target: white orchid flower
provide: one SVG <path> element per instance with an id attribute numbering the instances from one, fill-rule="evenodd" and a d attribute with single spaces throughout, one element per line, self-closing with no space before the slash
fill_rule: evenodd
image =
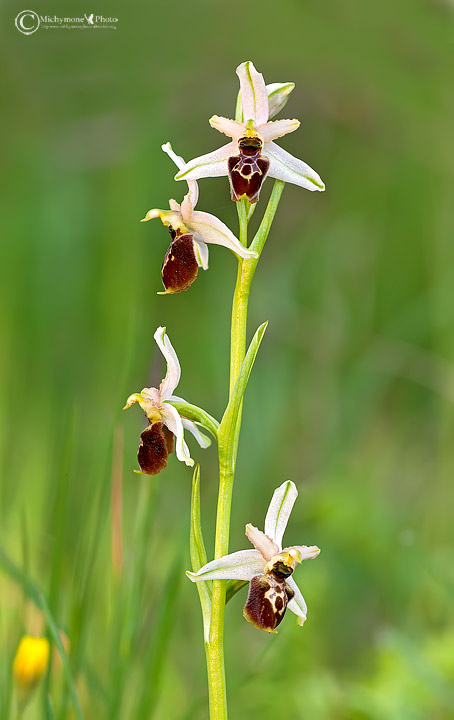
<path id="1" fill-rule="evenodd" d="M 153 209 L 148 212 L 142 222 L 159 217 L 164 225 L 169 227 L 172 237 L 172 241 L 164 259 L 161 272 L 165 293 L 175 293 L 189 288 L 196 278 L 199 268 L 208 269 L 208 243 L 225 246 L 241 257 L 246 258 L 257 257 L 257 253 L 244 247 L 226 225 L 212 214 L 195 210 L 198 198 L 198 186 L 196 181 L 189 179 L 188 184 L 188 192 L 180 206 L 173 198 L 169 202 L 170 210 Z M 181 170 L 185 165 L 184 159 L 174 153 L 169 142 L 161 147 Z"/>
<path id="2" fill-rule="evenodd" d="M 177 355 L 166 333 L 166 328 L 159 326 L 154 335 L 155 340 L 167 363 L 167 371 L 165 377 L 158 388 L 145 388 L 139 393 L 135 393 L 129 396 L 123 409 L 127 409 L 137 402 L 144 411 L 149 421 L 148 427 L 142 432 L 138 453 L 138 460 L 142 473 L 154 475 L 166 467 L 169 454 L 176 449 L 177 459 L 192 467 L 194 463 L 184 438 L 184 429 L 192 433 L 201 447 L 206 448 L 211 442 L 209 438 L 200 432 L 193 422 L 181 416 L 175 408 L 171 405 L 170 401 L 183 401 L 180 397 L 173 395 L 181 376 L 181 370 Z"/>
<path id="3" fill-rule="evenodd" d="M 190 181 L 206 177 L 229 176 L 233 201 L 237 201 L 246 196 L 251 203 L 257 202 L 261 186 L 266 175 L 281 180 L 298 185 L 312 191 L 323 191 L 325 187 L 319 175 L 304 162 L 296 158 L 273 142 L 276 139 L 296 130 L 300 124 L 297 119 L 269 121 L 269 117 L 279 111 L 286 102 L 285 89 L 288 95 L 294 87 L 289 83 L 282 85 L 276 84 L 266 87 L 262 74 L 258 73 L 251 61 L 239 65 L 236 71 L 240 81 L 243 121 L 240 122 L 215 115 L 209 121 L 211 126 L 230 137 L 232 141 L 215 151 L 196 158 L 181 168 L 174 179 Z"/>
<path id="4" fill-rule="evenodd" d="M 295 546 L 282 548 L 282 538 L 292 509 L 298 493 L 296 486 L 292 481 L 285 481 L 274 493 L 266 516 L 264 533 L 248 523 L 245 533 L 255 548 L 232 553 L 207 563 L 196 573 L 187 572 L 188 577 L 194 582 L 211 580 L 230 579 L 249 581 L 249 593 L 243 613 L 245 618 L 257 628 L 273 632 L 282 620 L 287 607 L 298 617 L 298 624 L 303 625 L 307 616 L 307 607 L 300 590 L 291 576 L 296 566 L 304 560 L 317 557 L 321 550 L 315 546 Z"/>

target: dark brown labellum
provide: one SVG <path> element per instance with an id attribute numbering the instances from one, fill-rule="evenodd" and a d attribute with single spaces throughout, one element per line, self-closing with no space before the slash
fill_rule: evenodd
<path id="1" fill-rule="evenodd" d="M 283 581 L 278 580 L 271 574 L 265 574 L 254 576 L 250 582 L 248 597 L 243 612 L 244 617 L 257 628 L 263 630 L 273 633 L 284 617 L 288 602 L 294 597 L 294 591 Z"/>
<path id="2" fill-rule="evenodd" d="M 156 475 L 167 466 L 168 455 L 174 451 L 174 434 L 161 422 L 149 423 L 147 428 L 141 434 L 139 447 L 137 456 L 140 468 L 143 473 L 151 475 Z"/>
<path id="3" fill-rule="evenodd" d="M 270 162 L 267 158 L 261 155 L 262 143 L 260 139 L 256 137 L 244 137 L 239 139 L 238 146 L 240 155 L 228 158 L 228 168 L 231 190 L 231 194 L 232 200 L 237 201 L 246 196 L 250 203 L 257 202 L 262 184 L 269 169 Z"/>
<path id="4" fill-rule="evenodd" d="M 193 235 L 188 233 L 180 235 L 177 231 L 166 254 L 163 261 L 161 271 L 162 280 L 166 291 L 170 293 L 176 293 L 188 289 L 197 277 L 198 271 L 198 265 L 194 249 L 194 244 Z"/>

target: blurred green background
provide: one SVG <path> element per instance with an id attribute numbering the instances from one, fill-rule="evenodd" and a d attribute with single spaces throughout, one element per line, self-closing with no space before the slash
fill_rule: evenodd
<path id="1" fill-rule="evenodd" d="M 145 212 L 187 192 L 159 145 L 169 139 L 185 160 L 219 147 L 222 138 L 207 123 L 212 114 L 232 116 L 238 87 L 234 67 L 250 58 L 268 82 L 294 81 L 297 85 L 281 117 L 299 117 L 302 127 L 280 144 L 318 170 L 328 189 L 323 195 L 288 185 L 256 275 L 250 307 L 250 335 L 266 318 L 270 321 L 247 391 L 234 497 L 231 550 L 245 548 L 244 526 L 249 521 L 261 527 L 274 488 L 290 477 L 301 491 L 285 537 L 288 543 L 319 544 L 322 555 L 295 573 L 309 606 L 309 620 L 301 631 L 289 612 L 276 637 L 258 632 L 241 618 L 244 590 L 227 607 L 226 656 L 231 717 L 292 718 L 306 720 L 442 720 L 454 717 L 453 506 L 454 450 L 454 245 L 452 241 L 452 3 L 447 1 L 282 0 L 278 3 L 119 3 L 47 5 L 41 1 L 32 8 L 41 14 L 94 12 L 119 17 L 116 31 L 43 30 L 24 37 L 13 27 L 19 4 L 2 3 L 2 240 L 0 252 L 1 401 L 0 420 L 0 516 L 2 549 L 41 589 L 64 636 L 86 719 L 204 720 L 208 713 L 200 612 L 195 588 L 187 579 L 191 471 L 171 456 L 167 469 L 154 479 L 135 475 L 136 453 L 144 418 L 138 409 L 120 412 L 127 394 L 161 381 L 163 364 L 152 337 L 157 325 L 166 325 L 184 370 L 178 393 L 220 418 L 226 401 L 230 307 L 236 271 L 234 256 L 223 248 L 211 247 L 210 266 L 187 293 L 161 298 L 160 265 L 170 238 L 159 222 L 139 224 Z M 0 572 L 0 716 L 6 719 L 11 699 L 11 663 L 21 633 L 44 631 L 41 616 L 8 573 Z M 60 663 L 55 657 L 50 675 L 28 709 L 29 719 L 50 717 L 44 697 L 49 689 L 57 719 L 74 717 Z M 217 476 L 216 448 L 202 451 L 190 440 L 193 457 L 202 463 L 202 495 L 205 539 L 211 556 Z M 201 180 L 199 209 L 217 214 L 236 231 L 236 209 L 229 199 L 227 178 Z M 112 559 L 111 489 L 123 482 L 122 566 Z M 261 202 L 251 223 L 255 228 L 265 202 Z"/>

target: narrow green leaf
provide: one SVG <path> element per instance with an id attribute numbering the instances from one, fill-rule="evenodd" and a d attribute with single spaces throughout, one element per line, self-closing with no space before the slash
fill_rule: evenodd
<path id="1" fill-rule="evenodd" d="M 248 584 L 248 581 L 240 580 L 230 580 L 227 585 L 226 596 L 226 604 L 236 595 L 238 591 L 239 591 Z"/>
<path id="2" fill-rule="evenodd" d="M 259 257 L 262 251 L 270 230 L 275 214 L 277 210 L 282 193 L 285 186 L 285 182 L 280 180 L 276 180 L 265 212 L 259 227 L 249 248 L 257 252 Z M 258 261 L 258 257 L 254 262 L 256 266 Z"/>
<path id="3" fill-rule="evenodd" d="M 180 401 L 166 401 L 178 410 L 178 411 L 183 417 L 196 422 L 210 432 L 215 439 L 217 439 L 217 434 L 219 426 L 219 422 L 205 411 L 203 409 L 189 403 Z"/>
<path id="4" fill-rule="evenodd" d="M 243 397 L 256 356 L 266 329 L 268 322 L 264 322 L 257 330 L 250 344 L 234 387 L 231 394 L 230 398 L 219 428 L 219 436 L 222 433 L 230 433 L 233 441 L 234 432 Z"/>
<path id="5" fill-rule="evenodd" d="M 197 572 L 207 562 L 207 558 L 203 539 L 201 523 L 200 502 L 200 466 L 196 465 L 193 475 L 191 506 L 190 550 L 191 561 L 193 572 Z M 205 641 L 208 641 L 211 611 L 211 583 L 205 582 L 196 583 L 202 612 Z"/>
<path id="6" fill-rule="evenodd" d="M 207 561 L 207 557 L 203 539 L 201 524 L 200 501 L 200 467 L 197 463 L 194 470 L 193 477 L 191 503 L 191 517 L 190 540 L 190 553 L 193 572 L 197 572 Z"/>
<path id="7" fill-rule="evenodd" d="M 58 629 L 43 594 L 37 586 L 9 557 L 0 545 L 0 565 L 7 574 L 21 586 L 24 592 L 41 610 L 46 620 L 50 635 L 53 642 L 57 648 L 61 658 L 77 720 L 83 720 L 83 715 L 78 698 L 74 680 L 68 658 L 63 646 Z"/>

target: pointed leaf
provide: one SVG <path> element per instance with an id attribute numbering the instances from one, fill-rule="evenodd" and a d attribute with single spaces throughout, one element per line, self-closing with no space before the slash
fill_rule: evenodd
<path id="1" fill-rule="evenodd" d="M 198 463 L 194 469 L 192 485 L 191 508 L 190 548 L 190 553 L 193 572 L 198 572 L 202 566 L 207 563 L 207 558 L 203 538 L 201 524 L 200 501 L 200 467 Z"/>
<path id="2" fill-rule="evenodd" d="M 250 344 L 234 387 L 230 396 L 229 401 L 220 425 L 218 433 L 230 433 L 230 442 L 234 442 L 234 432 L 242 400 L 255 359 L 268 323 L 264 322 L 257 330 Z"/>
<path id="3" fill-rule="evenodd" d="M 190 553 L 193 571 L 196 572 L 206 563 L 207 558 L 202 534 L 200 504 L 200 466 L 196 465 L 193 476 L 191 503 Z M 205 642 L 208 642 L 209 637 L 211 610 L 211 588 L 209 583 L 203 582 L 199 582 L 197 586 L 202 612 Z"/>

